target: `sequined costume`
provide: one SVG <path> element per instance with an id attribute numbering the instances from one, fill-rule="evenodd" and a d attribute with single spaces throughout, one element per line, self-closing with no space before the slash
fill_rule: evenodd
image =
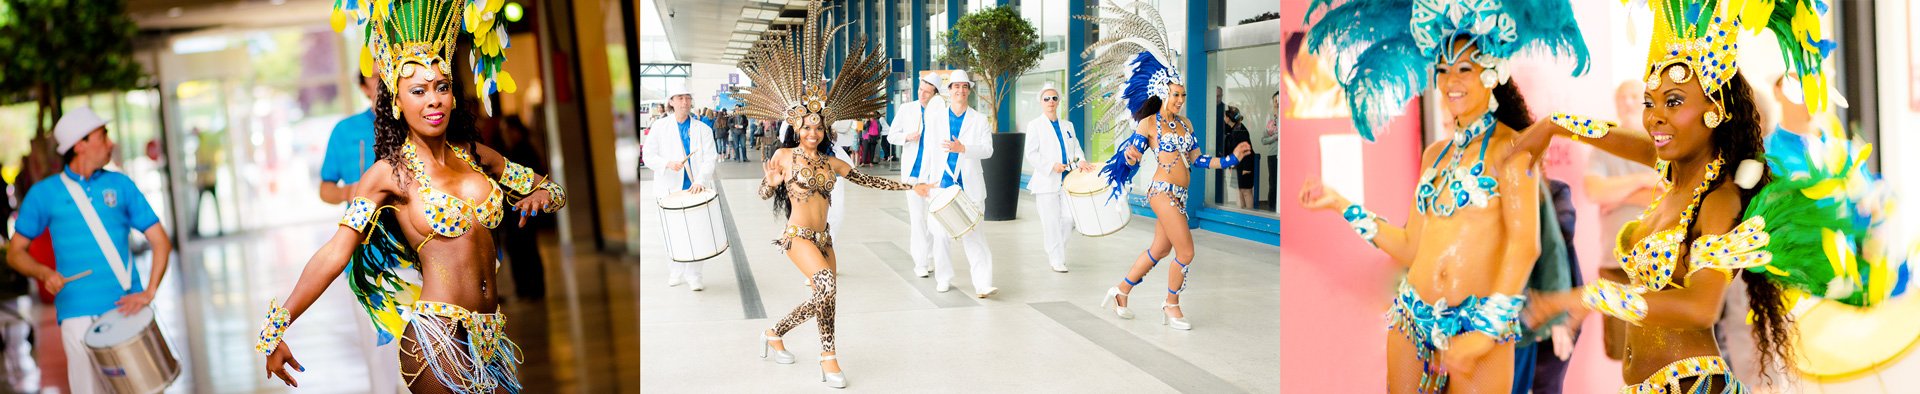
<path id="1" fill-rule="evenodd" d="M 1399 287 L 1399 293 L 1388 314 L 1389 326 L 1403 335 L 1415 346 L 1418 358 L 1423 364 L 1422 378 L 1420 390 L 1424 392 L 1443 392 L 1447 383 L 1447 375 L 1440 373 L 1435 355 L 1440 351 L 1449 348 L 1449 339 L 1457 335 L 1472 333 L 1484 334 L 1494 338 L 1496 343 L 1507 343 L 1521 338 L 1521 327 L 1518 316 L 1526 300 L 1525 296 L 1496 295 L 1485 297 L 1469 297 L 1449 306 L 1445 299 L 1433 304 L 1422 301 L 1412 286 L 1403 281 Z"/>
<path id="2" fill-rule="evenodd" d="M 813 198 L 827 199 L 828 204 L 832 204 L 831 195 L 836 183 L 830 156 L 819 154 L 810 160 L 797 153 L 789 153 L 792 160 L 787 175 L 788 197 L 796 206 Z M 797 239 L 810 242 L 825 254 L 831 254 L 832 240 L 827 229 L 814 229 L 790 225 L 772 242 L 784 251 L 790 249 L 792 240 Z M 850 183 L 865 187 L 892 191 L 911 190 L 912 186 L 896 181 L 860 173 L 854 169 L 850 169 L 845 177 Z M 765 184 L 764 179 L 758 193 L 762 199 L 775 198 L 775 185 Z"/>
<path id="3" fill-rule="evenodd" d="M 374 324 L 381 345 L 402 337 L 402 373 L 411 387 L 466 393 L 518 392 L 522 389 L 515 374 L 520 351 L 505 335 L 505 316 L 497 313 L 479 313 L 449 304 L 421 300 L 421 250 L 434 240 L 460 238 L 481 227 L 483 232 L 500 224 L 508 206 L 540 191 L 548 192 L 549 202 L 537 210 L 550 214 L 567 205 L 565 191 L 558 184 L 516 163 L 504 162 L 497 167 L 483 166 L 475 154 L 459 146 L 448 145 L 449 162 L 458 161 L 487 179 L 490 188 L 480 200 L 470 200 L 451 194 L 433 181 L 411 140 L 399 147 L 399 157 L 382 158 L 404 166 L 414 187 L 407 198 L 430 230 L 418 244 L 408 244 L 405 233 L 412 224 L 402 222 L 399 208 L 358 195 L 351 200 L 339 224 L 361 235 L 361 242 L 352 249 L 344 270 L 349 287 Z M 358 60 L 362 76 L 378 77 L 387 91 L 399 92 L 399 81 L 423 70 L 452 78 L 456 44 L 465 32 L 474 44 L 467 56 L 483 109 L 492 93 L 516 91 L 512 77 L 502 68 L 508 43 L 502 0 L 335 0 L 331 19 L 335 31 L 345 30 L 351 20 L 366 41 Z M 267 321 L 255 349 L 267 354 L 277 347 L 290 323 L 285 308 L 271 301 Z M 488 267 L 484 262 L 436 262 L 436 264 L 472 264 Z M 402 112 L 395 101 L 392 113 L 397 119 Z M 420 376 L 432 376 L 432 381 L 419 381 Z"/>

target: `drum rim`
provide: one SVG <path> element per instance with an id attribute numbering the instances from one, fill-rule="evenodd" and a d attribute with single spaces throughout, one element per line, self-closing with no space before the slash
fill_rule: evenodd
<path id="1" fill-rule="evenodd" d="M 656 198 L 656 206 L 663 210 L 676 211 L 688 210 L 693 208 L 700 207 L 712 202 L 718 198 L 719 194 L 718 192 L 714 192 L 706 199 L 696 204 L 692 204 L 684 207 L 672 208 L 667 207 L 661 204 L 661 201 L 668 197 L 662 197 Z"/>
<path id="2" fill-rule="evenodd" d="M 730 249 L 731 243 L 722 243 L 722 247 L 717 251 L 710 255 L 690 260 L 680 260 L 671 256 L 671 250 L 669 250 L 669 259 L 678 263 L 684 263 L 704 261 L 718 256 L 724 253 Z"/>
<path id="3" fill-rule="evenodd" d="M 148 318 L 140 330 L 133 331 L 131 335 L 124 338 L 120 338 L 120 342 L 99 347 L 104 349 L 123 344 L 128 340 L 141 336 L 146 331 L 159 329 L 159 323 L 157 314 L 150 305 L 135 314 L 145 314 Z M 130 321 L 132 316 L 120 313 L 115 309 L 97 317 L 93 323 L 88 325 L 87 333 L 81 337 L 83 344 L 91 348 L 96 348 L 88 339 L 95 336 L 95 329 L 104 322 L 108 314 L 117 314 L 120 322 Z"/>
<path id="4" fill-rule="evenodd" d="M 1821 382 L 1831 382 L 1846 381 L 1877 374 L 1909 357 L 1916 357 L 1915 348 L 1920 346 L 1920 334 L 1910 338 L 1905 338 L 1898 351 L 1890 354 L 1887 358 L 1875 361 L 1864 367 L 1843 368 L 1839 366 L 1823 364 L 1819 365 L 1811 365 L 1806 359 L 1795 363 L 1794 370 L 1802 375 L 1812 377 Z M 1826 305 L 1829 301 L 1822 301 L 1814 309 L 1841 307 L 1845 304 Z M 1916 300 L 1904 300 L 1909 303 Z M 1888 307 L 1883 304 L 1879 307 Z M 1809 315 L 1815 312 L 1810 310 Z"/>
<path id="5" fill-rule="evenodd" d="M 948 200 L 943 203 L 937 204 L 937 207 L 929 209 L 929 212 L 939 210 L 952 205 L 956 201 L 958 200 L 958 196 L 966 194 L 964 190 L 957 187 L 953 188 L 940 188 L 940 191 L 944 191 L 950 189 L 957 191 L 953 194 L 957 197 Z M 932 193 L 929 193 L 929 199 L 935 198 Z M 932 204 L 932 201 L 928 202 Z"/>
<path id="6" fill-rule="evenodd" d="M 1070 189 L 1062 188 L 1069 195 L 1075 197 L 1094 197 L 1100 194 L 1110 193 L 1113 189 L 1111 185 L 1106 186 L 1094 191 L 1074 191 Z"/>

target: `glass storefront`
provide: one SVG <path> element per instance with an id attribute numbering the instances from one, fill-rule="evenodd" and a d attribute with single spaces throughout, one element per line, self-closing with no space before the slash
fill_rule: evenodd
<path id="1" fill-rule="evenodd" d="M 1254 174 L 1241 175 L 1238 170 L 1213 170 L 1209 203 L 1220 208 L 1247 210 L 1265 215 L 1275 215 L 1277 156 L 1277 129 L 1268 123 L 1275 111 L 1273 101 L 1279 86 L 1279 45 L 1271 44 L 1219 51 L 1210 54 L 1209 87 L 1205 92 L 1209 100 L 1217 100 L 1207 136 L 1217 149 L 1209 154 L 1229 154 L 1233 147 L 1225 145 L 1228 129 L 1245 129 L 1247 141 L 1253 146 L 1254 154 L 1244 159 L 1254 161 Z M 1240 119 L 1235 126 L 1226 119 L 1217 119 L 1230 110 L 1238 113 Z"/>

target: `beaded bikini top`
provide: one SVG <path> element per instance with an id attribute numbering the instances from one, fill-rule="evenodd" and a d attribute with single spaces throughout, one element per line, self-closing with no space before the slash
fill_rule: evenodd
<path id="1" fill-rule="evenodd" d="M 791 196 L 797 201 L 804 201 L 816 195 L 829 199 L 835 185 L 835 181 L 833 168 L 829 163 L 830 154 L 816 154 L 813 159 L 807 159 L 796 150 L 789 153 L 795 165 L 792 170 L 790 185 L 797 191 Z"/>
<path id="2" fill-rule="evenodd" d="M 1421 173 L 1416 191 L 1416 212 L 1450 217 L 1456 210 L 1469 206 L 1486 207 L 1490 199 L 1499 195 L 1496 190 L 1498 183 L 1494 178 L 1485 175 L 1485 157 L 1496 122 L 1492 111 L 1488 111 L 1485 115 L 1455 135 L 1454 141 L 1448 144 L 1429 167 Z M 1480 145 L 1479 159 L 1472 167 L 1462 168 L 1464 157 L 1469 147 L 1478 138 Z M 1441 202 L 1442 192 L 1452 197 L 1452 204 Z M 1441 167 L 1441 161 L 1450 159 L 1445 168 Z"/>
<path id="3" fill-rule="evenodd" d="M 406 165 L 419 185 L 418 192 L 423 198 L 422 210 L 434 232 L 444 237 L 458 237 L 468 232 L 476 221 L 485 228 L 496 228 L 503 216 L 503 195 L 499 183 L 488 178 L 491 190 L 483 202 L 477 203 L 455 196 L 433 187 L 431 177 L 426 174 L 424 161 L 419 158 L 415 146 L 409 141 L 402 146 L 402 153 Z M 477 173 L 485 174 L 469 153 L 461 148 L 449 145 L 449 149 L 457 159 L 465 163 Z"/>
<path id="4" fill-rule="evenodd" d="M 1690 203 L 1682 213 L 1681 219 L 1675 227 L 1654 232 L 1635 242 L 1629 239 L 1643 221 L 1660 205 L 1663 195 L 1654 200 L 1638 219 L 1627 223 L 1616 237 L 1617 245 L 1634 245 L 1631 250 L 1616 249 L 1614 253 L 1628 273 L 1633 285 L 1654 291 L 1680 286 L 1674 282 L 1674 274 L 1680 260 L 1680 247 L 1686 240 L 1687 230 L 1696 218 L 1699 206 L 1708 188 L 1719 176 L 1725 160 L 1717 159 L 1708 164 L 1705 179 L 1693 191 Z M 1763 230 L 1765 225 L 1763 219 L 1753 217 L 1725 234 L 1703 235 L 1693 242 L 1688 256 L 1689 266 L 1686 275 L 1704 269 L 1716 269 L 1732 275 L 1732 268 L 1756 265 L 1770 259 L 1770 254 L 1763 251 L 1754 251 L 1752 246 L 1766 244 L 1768 236 Z M 1669 178 L 1670 162 L 1662 160 L 1655 165 L 1663 180 Z"/>

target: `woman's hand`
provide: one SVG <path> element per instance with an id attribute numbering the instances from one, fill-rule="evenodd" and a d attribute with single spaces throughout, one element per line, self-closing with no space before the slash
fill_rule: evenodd
<path id="1" fill-rule="evenodd" d="M 1142 155 L 1140 151 L 1130 148 L 1128 148 L 1123 152 L 1126 158 L 1129 165 L 1134 165 L 1138 163 Z"/>
<path id="2" fill-rule="evenodd" d="M 1494 348 L 1495 344 L 1494 338 L 1483 333 L 1475 332 L 1469 332 L 1454 336 L 1449 341 L 1449 349 L 1441 350 L 1439 355 L 1444 369 L 1448 374 L 1471 375 L 1476 368 L 1478 362 Z"/>
<path id="3" fill-rule="evenodd" d="M 295 371 L 304 372 L 304 367 L 293 357 L 287 344 L 283 340 L 267 357 L 265 367 L 270 379 L 276 377 L 282 380 L 287 386 L 298 387 L 297 381 L 292 378 L 286 367 L 290 364 Z"/>
<path id="4" fill-rule="evenodd" d="M 1513 140 L 1505 157 L 1512 157 L 1520 153 L 1525 152 L 1532 155 L 1534 162 L 1529 164 L 1538 164 L 1539 159 L 1544 156 L 1543 152 L 1555 136 L 1571 135 L 1566 129 L 1547 119 L 1541 119 L 1525 129 L 1520 131 L 1519 136 Z"/>
<path id="5" fill-rule="evenodd" d="M 541 189 L 530 194 L 513 205 L 516 211 L 520 212 L 519 226 L 525 227 L 529 217 L 536 217 L 551 201 L 551 195 L 549 191 Z"/>
<path id="6" fill-rule="evenodd" d="M 1243 159 L 1247 156 L 1251 154 L 1251 146 L 1249 142 L 1242 142 L 1234 148 L 1233 154 L 1239 159 Z"/>
<path id="7" fill-rule="evenodd" d="M 777 186 L 785 181 L 784 172 L 771 160 L 763 164 L 763 182 L 770 186 Z"/>
<path id="8" fill-rule="evenodd" d="M 1309 179 L 1303 186 L 1299 199 L 1302 206 L 1312 210 L 1335 211 L 1346 209 L 1352 203 L 1333 189 L 1327 187 L 1317 179 Z"/>

